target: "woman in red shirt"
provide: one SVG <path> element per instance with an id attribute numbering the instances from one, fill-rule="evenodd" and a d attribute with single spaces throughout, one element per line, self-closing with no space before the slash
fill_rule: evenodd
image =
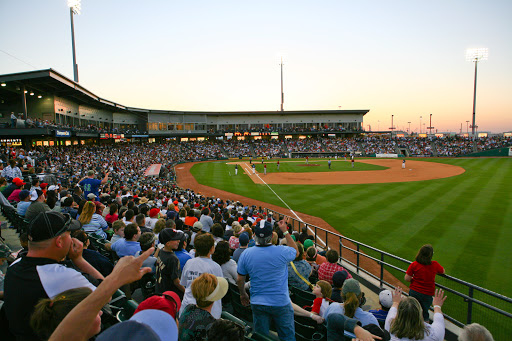
<path id="1" fill-rule="evenodd" d="M 105 217 L 105 220 L 111 225 L 114 221 L 118 220 L 118 207 L 116 203 L 112 203 L 109 207 L 109 215 L 108 213 Z"/>
<path id="2" fill-rule="evenodd" d="M 410 287 L 409 295 L 417 299 L 422 307 L 423 311 L 423 318 L 427 323 L 429 319 L 429 309 L 432 303 L 435 292 L 435 278 L 436 274 L 445 274 L 444 268 L 436 261 L 432 261 L 433 253 L 433 247 L 429 243 L 421 247 L 416 257 L 415 261 L 411 263 L 405 275 L 405 280 L 411 282 Z"/>

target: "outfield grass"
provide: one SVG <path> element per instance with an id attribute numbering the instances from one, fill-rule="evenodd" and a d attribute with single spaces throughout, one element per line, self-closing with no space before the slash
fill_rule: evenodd
<path id="1" fill-rule="evenodd" d="M 266 162 L 267 168 L 267 173 L 282 172 L 291 172 L 295 173 L 306 172 L 321 172 L 344 171 L 380 170 L 388 169 L 386 167 L 370 164 L 356 162 L 353 169 L 350 161 L 338 160 L 331 159 L 331 169 L 328 168 L 328 159 L 319 159 L 309 160 L 309 165 L 306 166 L 305 159 L 294 159 L 288 162 L 280 161 L 280 167 L 277 171 L 277 161 L 273 160 Z M 264 173 L 264 167 L 262 163 L 252 161 L 256 166 L 256 170 L 260 173 Z M 247 165 L 251 166 L 248 161 Z"/>
<path id="2" fill-rule="evenodd" d="M 512 254 L 508 249 L 512 244 L 512 207 L 511 203 L 512 181 L 512 159 L 466 159 L 458 158 L 438 160 L 427 159 L 423 161 L 447 163 L 465 168 L 466 172 L 458 176 L 442 179 L 414 182 L 347 185 L 271 185 L 272 189 L 294 210 L 322 218 L 344 235 L 412 261 L 421 244 L 429 243 L 434 246 L 436 259 L 445 267 L 448 274 L 508 296 L 512 296 Z M 247 175 L 229 176 L 229 172 L 234 175 L 234 165 L 227 165 L 223 162 L 196 164 L 192 169 L 192 173 L 200 183 L 280 206 L 285 206 L 265 185 L 255 185 Z M 314 170 L 320 167 L 302 167 Z"/>

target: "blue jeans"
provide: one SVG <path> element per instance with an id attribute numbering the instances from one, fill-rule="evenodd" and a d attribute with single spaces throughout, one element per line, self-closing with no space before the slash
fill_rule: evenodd
<path id="1" fill-rule="evenodd" d="M 251 304 L 251 307 L 253 315 L 254 330 L 259 333 L 265 335 L 269 335 L 270 323 L 272 319 L 275 323 L 278 334 L 280 340 L 288 340 L 293 341 L 295 340 L 294 317 L 293 308 L 290 302 L 288 305 L 282 306 L 268 306 L 253 304 Z"/>
<path id="2" fill-rule="evenodd" d="M 433 297 L 428 295 L 417 292 L 413 290 L 409 290 L 409 295 L 417 299 L 421 306 L 423 311 L 422 314 L 425 322 L 429 323 L 429 313 L 430 305 L 431 307 L 433 301 Z"/>

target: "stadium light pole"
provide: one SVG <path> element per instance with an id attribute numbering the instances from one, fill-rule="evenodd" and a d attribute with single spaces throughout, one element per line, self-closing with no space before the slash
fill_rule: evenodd
<path id="1" fill-rule="evenodd" d="M 469 136 L 469 121 L 466 121 L 467 125 L 467 133 Z"/>
<path id="2" fill-rule="evenodd" d="M 422 125 L 422 116 L 420 116 L 420 130 L 419 128 L 420 132 L 419 132 L 421 135 L 422 131 L 422 127 L 421 129 Z"/>
<path id="3" fill-rule="evenodd" d="M 472 126 L 472 134 L 475 138 L 475 128 L 477 128 L 476 123 L 476 98 L 477 76 L 477 70 L 478 62 L 488 60 L 488 48 L 475 48 L 473 49 L 467 49 L 466 54 L 466 60 L 471 61 L 475 63 L 474 87 L 473 110 L 472 123 L 471 128 Z"/>
<path id="4" fill-rule="evenodd" d="M 408 134 L 411 134 L 411 129 L 410 131 L 411 127 L 410 129 L 411 122 L 409 120 L 408 125 L 409 125 L 408 130 Z"/>
<path id="5" fill-rule="evenodd" d="M 78 71 L 78 67 L 76 61 L 75 39 L 74 34 L 74 14 L 79 15 L 81 10 L 81 0 L 68 0 L 67 4 L 70 9 L 71 32 L 72 42 L 73 65 L 74 79 L 74 80 L 77 84 L 79 82 Z"/>
<path id="6" fill-rule="evenodd" d="M 283 59 L 281 56 L 281 61 L 280 65 L 281 69 L 281 111 L 284 111 L 284 99 L 283 82 Z"/>

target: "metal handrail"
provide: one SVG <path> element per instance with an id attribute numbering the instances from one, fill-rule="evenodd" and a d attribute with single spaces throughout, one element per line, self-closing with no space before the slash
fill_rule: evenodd
<path id="1" fill-rule="evenodd" d="M 404 263 L 408 266 L 413 262 L 397 256 L 390 253 L 341 235 L 318 226 L 307 223 L 290 216 L 270 209 L 266 209 L 267 213 L 270 212 L 274 213 L 278 216 L 287 217 L 291 220 L 292 230 L 298 230 L 300 233 L 300 224 L 306 225 L 314 234 L 315 242 L 318 246 L 318 240 L 321 236 L 318 234 L 323 232 L 325 239 L 322 244 L 328 248 L 328 243 L 329 235 L 338 238 L 339 242 L 339 252 L 340 260 L 355 267 L 357 273 L 362 272 L 379 281 L 381 289 L 385 283 L 388 287 L 395 287 L 384 280 L 384 267 L 386 267 L 405 273 L 405 270 L 397 266 L 384 261 L 384 257 L 386 256 Z M 436 283 L 436 286 L 446 291 L 463 298 L 468 304 L 467 319 L 465 323 L 457 320 L 445 314 L 445 316 L 448 320 L 461 327 L 472 322 L 472 316 L 473 304 L 477 304 L 490 310 L 512 319 L 512 314 L 475 298 L 473 294 L 475 290 L 508 303 L 512 303 L 512 298 L 505 296 L 452 276 L 444 274 L 440 276 L 452 282 L 466 286 L 469 290 L 467 295 L 444 285 Z M 380 277 L 366 270 L 360 266 L 360 256 L 373 261 L 380 265 Z M 356 255 L 356 263 L 344 258 L 341 250 L 346 249 Z M 371 256 L 366 254 L 360 250 L 361 246 L 380 254 L 380 259 Z M 356 249 L 344 245 L 342 241 L 349 241 L 355 245 Z M 295 229 L 297 222 L 299 227 Z"/>

